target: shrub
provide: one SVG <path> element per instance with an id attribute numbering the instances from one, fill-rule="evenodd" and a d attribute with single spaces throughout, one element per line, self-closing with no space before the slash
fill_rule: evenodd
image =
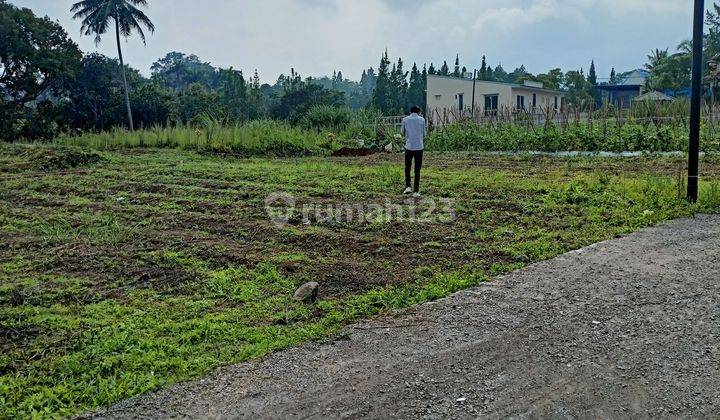
<path id="1" fill-rule="evenodd" d="M 307 113 L 303 119 L 301 124 L 304 128 L 318 131 L 329 131 L 338 132 L 344 130 L 350 124 L 352 117 L 351 111 L 347 108 L 341 108 L 330 106 L 322 105 L 312 107 Z"/>
<path id="2" fill-rule="evenodd" d="M 64 147 L 29 147 L 20 153 L 20 158 L 26 162 L 28 167 L 37 170 L 48 170 L 67 169 L 91 165 L 104 160 L 100 155 L 94 152 L 82 150 L 78 148 Z"/>

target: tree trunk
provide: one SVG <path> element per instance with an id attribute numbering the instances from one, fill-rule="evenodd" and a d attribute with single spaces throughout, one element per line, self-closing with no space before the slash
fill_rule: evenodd
<path id="1" fill-rule="evenodd" d="M 121 72 L 124 86 L 126 106 L 127 110 L 130 132 L 134 131 L 133 117 L 130 102 L 129 93 L 129 89 L 126 74 L 122 52 L 121 47 L 119 23 L 117 17 L 115 18 L 116 30 L 116 36 L 118 52 L 119 59 L 121 67 Z"/>

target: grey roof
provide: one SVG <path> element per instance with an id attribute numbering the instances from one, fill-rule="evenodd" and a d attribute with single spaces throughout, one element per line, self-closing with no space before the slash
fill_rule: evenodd
<path id="1" fill-rule="evenodd" d="M 493 81 L 477 80 L 477 83 L 485 83 L 503 85 L 509 86 L 513 88 L 526 88 L 524 89 L 543 91 L 547 92 L 554 93 L 560 96 L 564 96 L 564 92 L 557 90 L 553 90 L 551 89 L 534 87 L 521 84 Z M 473 79 L 459 78 L 453 76 L 437 75 L 438 74 L 432 75 L 428 74 L 428 77 L 449 78 L 449 79 L 467 81 L 465 82 L 473 83 Z"/>
<path id="2" fill-rule="evenodd" d="M 649 77 L 649 73 L 644 70 L 637 69 L 633 71 L 622 80 L 619 84 L 626 86 L 644 86 L 647 78 Z"/>
<path id="3" fill-rule="evenodd" d="M 639 96 L 633 99 L 633 101 L 640 101 L 638 102 L 647 101 L 656 101 L 660 102 L 667 101 L 672 101 L 673 98 L 661 92 L 657 91 L 652 91 L 645 94 Z"/>

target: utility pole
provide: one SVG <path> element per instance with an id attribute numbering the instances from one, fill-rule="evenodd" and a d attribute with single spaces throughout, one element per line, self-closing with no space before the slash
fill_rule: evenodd
<path id="1" fill-rule="evenodd" d="M 477 74 L 477 70 L 476 68 L 473 72 L 473 85 L 472 98 L 471 113 L 471 117 L 474 122 L 475 112 L 475 104 L 476 88 Z"/>
<path id="2" fill-rule="evenodd" d="M 703 52 L 704 24 L 704 17 L 705 11 L 704 0 L 695 0 L 694 5 L 693 55 L 692 63 L 692 91 L 691 104 L 690 127 L 689 159 L 688 168 L 688 200 L 694 204 L 698 199 L 699 179 L 700 126 L 701 114 L 702 88 Z"/>

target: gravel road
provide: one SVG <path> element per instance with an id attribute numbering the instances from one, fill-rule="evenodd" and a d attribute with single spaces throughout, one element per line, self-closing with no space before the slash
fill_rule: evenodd
<path id="1" fill-rule="evenodd" d="M 188 417 L 193 418 L 508 418 L 647 418 L 651 417 L 720 418 L 720 216 L 699 216 L 694 219 L 679 220 L 543 262 L 450 297 L 348 328 L 350 338 L 326 344 L 311 344 L 270 355 L 262 360 L 223 368 L 202 380 L 180 384 L 162 391 L 128 400 L 95 416 L 116 418 Z"/>

